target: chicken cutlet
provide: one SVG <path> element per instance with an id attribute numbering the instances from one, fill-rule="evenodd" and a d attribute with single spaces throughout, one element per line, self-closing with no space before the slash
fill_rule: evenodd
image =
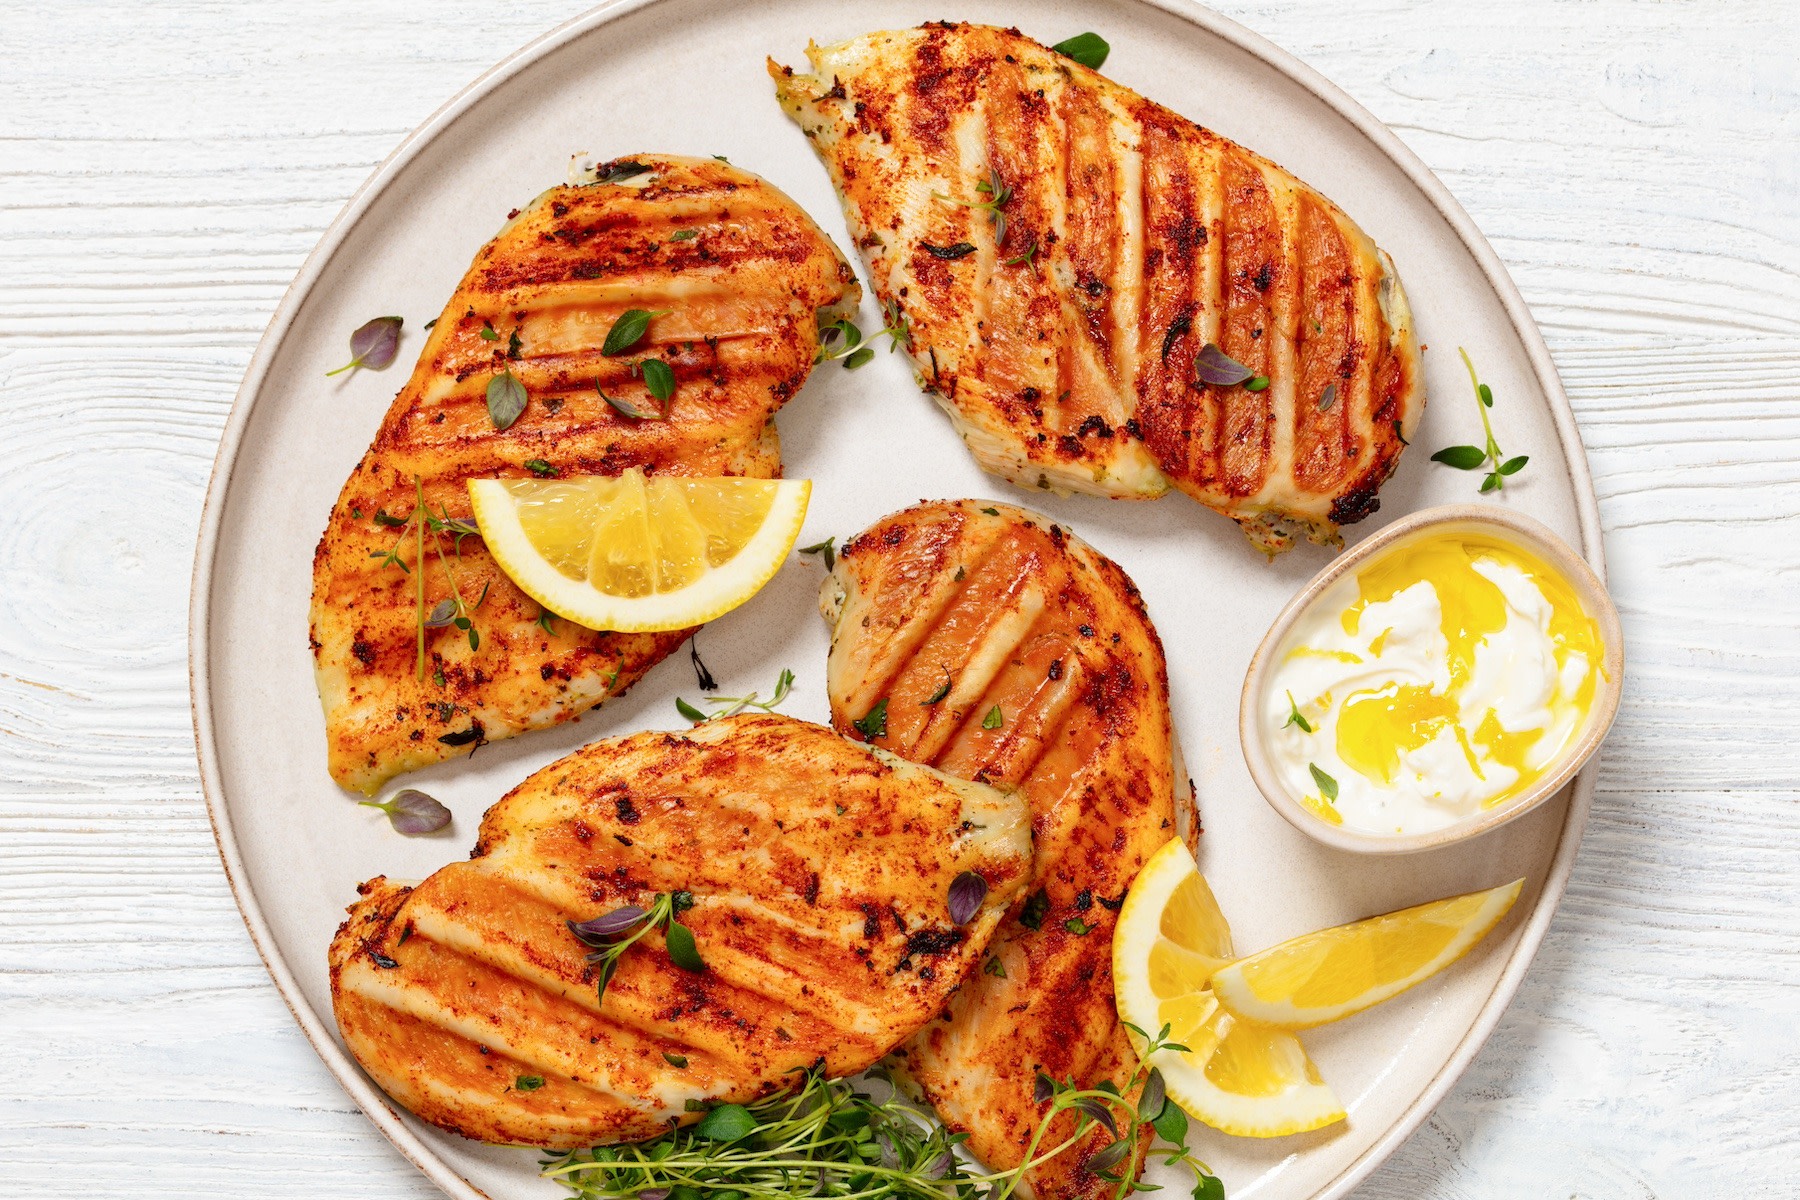
<path id="1" fill-rule="evenodd" d="M 652 474 L 779 476 L 781 463 L 773 415 L 805 382 L 817 351 L 820 314 L 853 311 L 861 293 L 851 268 L 810 218 L 766 180 L 722 162 L 645 154 L 595 167 L 590 184 L 555 187 L 518 212 L 479 254 L 429 334 L 417 365 L 337 499 L 314 557 L 310 633 L 327 732 L 330 774 L 340 785 L 371 794 L 393 775 L 470 751 L 478 745 L 570 719 L 624 691 L 692 632 L 625 634 L 584 629 L 546 613 L 498 570 L 471 521 L 467 479 L 622 473 L 633 466 Z M 616 325 L 631 309 L 652 316 L 630 346 L 606 345 Z M 644 364 L 652 362 L 674 388 L 665 405 L 651 390 Z M 522 384 L 523 410 L 506 423 L 508 379 Z M 498 379 L 501 407 L 497 417 L 487 396 Z"/>
<path id="2" fill-rule="evenodd" d="M 790 1086 L 795 1071 L 817 1067 L 833 1078 L 861 1072 L 928 1021 L 979 963 L 991 936 L 1030 875 L 1029 823 L 1024 800 L 848 741 L 822 726 L 774 715 L 740 715 L 707 722 L 684 734 L 649 732 L 597 742 L 537 772 L 486 812 L 471 860 L 444 867 L 413 888 L 379 878 L 366 883 L 329 950 L 332 997 L 339 1030 L 356 1059 L 391 1097 L 433 1124 L 482 1141 L 569 1148 L 650 1138 L 692 1118 L 689 1101 L 745 1102 Z M 631 906 L 654 913 L 658 897 L 671 897 L 703 969 L 691 970 L 657 931 L 626 948 L 608 982 L 570 926 Z M 986 896 L 961 925 L 949 914 L 948 889 L 965 871 L 985 880 Z"/>
<path id="3" fill-rule="evenodd" d="M 1392 262 L 1335 204 L 1276 165 L 1013 30 L 948 23 L 864 35 L 830 47 L 809 46 L 810 74 L 768 64 L 781 102 L 827 165 L 877 294 L 892 316 L 903 316 L 921 386 L 938 400 L 983 468 L 1023 487 L 1124 498 L 1155 498 L 1173 486 L 1236 521 L 1254 544 L 1272 555 L 1302 536 L 1335 545 L 1338 527 L 1369 515 L 1424 407 L 1411 315 Z"/>
<path id="4" fill-rule="evenodd" d="M 1032 1098 L 1036 1074 L 1126 1087 L 1138 1063 L 1115 1010 L 1111 977 L 1111 935 L 1127 889 L 1143 862 L 1172 836 L 1195 837 L 1193 794 L 1173 741 L 1163 650 L 1137 590 L 1120 568 L 1047 518 L 1013 507 L 970 500 L 921 504 L 881 520 L 844 547 L 821 599 L 832 633 L 828 685 L 834 726 L 914 761 L 1021 796 L 1029 807 L 1035 853 L 1032 882 L 997 933 L 983 967 L 900 1053 L 905 1078 L 992 1170 L 1017 1167 L 1045 1109 Z M 1030 1173 L 1027 1181 L 1039 1197 L 1097 1196 L 1108 1186 L 1083 1165 L 1111 1139 L 1099 1132 Z M 1071 1131 L 1053 1126 L 1050 1145 Z"/>

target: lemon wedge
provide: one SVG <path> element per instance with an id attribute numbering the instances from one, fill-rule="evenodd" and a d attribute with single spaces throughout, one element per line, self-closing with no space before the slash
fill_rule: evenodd
<path id="1" fill-rule="evenodd" d="M 1174 838 L 1149 859 L 1132 884 L 1118 922 L 1113 945 L 1116 1000 L 1122 1020 L 1152 1034 L 1169 1025 L 1168 1040 L 1187 1049 L 1158 1049 L 1146 1061 L 1162 1071 L 1169 1096 L 1193 1117 L 1232 1135 L 1269 1138 L 1316 1129 L 1345 1118 L 1345 1110 L 1292 1033 L 1250 1021 L 1222 1006 L 1209 981 L 1234 958 L 1229 927 L 1184 842 Z M 1134 1046 L 1142 1053 L 1145 1043 L 1134 1032 Z"/>
<path id="2" fill-rule="evenodd" d="M 714 619 L 747 601 L 776 573 L 798 537 L 810 496 L 811 482 L 713 477 L 647 476 L 636 467 L 616 477 L 586 476 L 551 479 L 469 480 L 468 489 L 481 535 L 502 570 L 545 609 L 591 629 L 639 632 L 679 630 Z"/>
<path id="3" fill-rule="evenodd" d="M 1460 959 L 1502 919 L 1519 896 L 1523 879 L 1495 888 L 1428 903 L 1341 926 L 1299 936 L 1219 969 L 1210 979 L 1214 995 L 1231 1012 L 1249 1020 L 1290 1029 L 1308 1028 L 1347 1017 L 1409 989 Z"/>

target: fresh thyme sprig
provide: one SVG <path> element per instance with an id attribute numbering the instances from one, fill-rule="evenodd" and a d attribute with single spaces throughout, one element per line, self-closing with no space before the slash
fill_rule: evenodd
<path id="1" fill-rule="evenodd" d="M 585 922 L 567 922 L 568 927 L 577 939 L 594 950 L 585 957 L 588 964 L 598 964 L 597 1002 L 603 1003 L 606 989 L 627 949 L 654 930 L 663 930 L 666 950 L 676 966 L 691 972 L 699 972 L 705 969 L 692 932 L 678 920 L 679 915 L 694 906 L 694 897 L 687 890 L 654 895 L 649 909 L 627 905 Z"/>
<path id="2" fill-rule="evenodd" d="M 1485 447 L 1466 445 L 1448 447 L 1432 455 L 1432 460 L 1458 469 L 1469 470 L 1485 467 L 1489 468 L 1479 489 L 1483 493 L 1495 490 L 1503 490 L 1505 477 L 1515 474 L 1528 463 L 1528 455 L 1505 458 L 1495 438 L 1488 410 L 1493 407 L 1493 394 L 1488 385 L 1481 383 L 1466 349 L 1458 348 L 1477 395 L 1486 441 Z"/>
<path id="3" fill-rule="evenodd" d="M 416 617 L 416 676 L 425 679 L 426 631 L 453 626 L 467 635 L 471 651 L 479 649 L 481 639 L 473 615 L 485 602 L 491 585 L 485 584 L 473 604 L 465 601 L 454 563 L 460 563 L 463 539 L 480 534 L 479 528 L 471 521 L 450 516 L 445 505 L 434 513 L 425 501 L 420 476 L 415 476 L 415 506 L 406 518 L 398 518 L 378 510 L 374 517 L 377 525 L 399 529 L 395 544 L 386 551 L 371 551 L 371 557 L 381 558 L 381 568 L 395 567 L 414 577 Z M 424 567 L 427 551 L 426 532 L 431 533 L 432 548 L 450 584 L 451 594 L 426 611 Z M 400 554 L 410 534 L 414 543 L 413 567 L 409 567 Z M 449 552 L 445 550 L 445 534 L 453 539 Z"/>
<path id="4" fill-rule="evenodd" d="M 957 1152 L 967 1135 L 953 1133 L 900 1100 L 879 1070 L 868 1077 L 888 1094 L 880 1100 L 867 1082 L 825 1079 L 817 1070 L 804 1071 L 791 1089 L 748 1105 L 689 1102 L 690 1111 L 705 1111 L 701 1121 L 647 1142 L 574 1151 L 543 1162 L 543 1176 L 560 1181 L 582 1200 L 651 1196 L 669 1200 L 793 1200 L 800 1197 L 838 1197 L 859 1200 L 1009 1200 L 1026 1174 L 1080 1143 L 1099 1127 L 1113 1139 L 1088 1161 L 1088 1169 L 1112 1184 L 1118 1200 L 1143 1186 L 1137 1180 L 1149 1152 L 1144 1135 L 1146 1125 L 1170 1142 L 1166 1162 L 1187 1164 L 1196 1176 L 1195 1200 L 1223 1200 L 1223 1186 L 1186 1147 L 1187 1118 L 1167 1096 L 1159 1069 L 1140 1067 L 1122 1093 L 1108 1082 L 1090 1089 L 1038 1075 L 1033 1098 L 1045 1109 L 1021 1163 L 1006 1171 L 984 1172 Z M 1168 1027 L 1153 1039 L 1136 1028 L 1146 1057 L 1161 1049 L 1184 1049 L 1167 1041 Z M 1074 1128 L 1054 1145 L 1047 1144 L 1050 1128 L 1066 1113 L 1074 1119 Z"/>
<path id="5" fill-rule="evenodd" d="M 987 201 L 971 201 L 958 199 L 936 191 L 930 193 L 934 199 L 953 205 L 970 208 L 988 213 L 993 223 L 995 246 L 1004 245 L 1007 225 L 1003 208 L 1012 196 L 1012 191 L 1001 179 L 996 170 L 990 167 L 988 178 L 974 184 L 975 191 L 988 196 Z"/>
<path id="6" fill-rule="evenodd" d="M 875 353 L 872 344 L 865 344 L 861 328 L 847 316 L 832 317 L 822 311 L 819 315 L 819 341 L 814 360 L 815 365 L 842 360 L 846 369 L 855 370 L 873 359 Z M 894 301 L 883 301 L 884 326 L 868 340 L 885 336 L 890 339 L 890 352 L 903 346 L 910 350 L 912 343 L 912 330 L 904 313 Z"/>
<path id="7" fill-rule="evenodd" d="M 756 691 L 740 697 L 706 696 L 701 702 L 715 706 L 715 711 L 709 714 L 679 697 L 675 701 L 679 713 L 685 718 L 697 724 L 713 719 L 735 715 L 750 708 L 755 708 L 771 713 L 788 697 L 795 679 L 794 672 L 784 668 L 780 674 L 773 693 L 768 700 L 762 700 Z"/>

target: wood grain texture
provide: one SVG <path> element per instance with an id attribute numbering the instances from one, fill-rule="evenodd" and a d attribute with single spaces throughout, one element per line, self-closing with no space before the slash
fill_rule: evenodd
<path id="1" fill-rule="evenodd" d="M 249 943 L 220 871 L 196 781 L 185 672 L 188 571 L 208 469 L 238 379 L 286 283 L 343 202 L 411 126 L 502 55 L 579 7 L 547 0 L 42 5 L 0 0 L 7 49 L 0 108 L 0 401 L 7 419 L 0 540 L 0 995 L 0 1190 L 9 1196 L 419 1198 L 437 1194 L 357 1113 L 296 1030 Z M 1800 775 L 1786 716 L 1800 706 L 1800 413 L 1793 404 L 1800 372 L 1800 9 L 1784 0 L 1599 0 L 1474 6 L 1373 0 L 1259 0 L 1218 6 L 1301 56 L 1389 122 L 1455 191 L 1506 260 L 1549 338 L 1589 446 L 1630 653 L 1625 707 L 1605 753 L 1595 811 L 1567 899 L 1525 986 L 1473 1067 L 1429 1122 L 1358 1194 L 1366 1200 L 1786 1195 L 1800 1133 L 1800 926 L 1794 822 Z"/>

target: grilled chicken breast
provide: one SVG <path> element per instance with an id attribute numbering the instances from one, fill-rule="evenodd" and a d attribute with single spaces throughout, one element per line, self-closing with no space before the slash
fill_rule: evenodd
<path id="1" fill-rule="evenodd" d="M 443 868 L 412 889 L 378 878 L 367 883 L 329 950 L 334 1009 L 345 1044 L 389 1095 L 428 1121 L 475 1139 L 558 1148 L 645 1139 L 691 1118 L 686 1101 L 745 1101 L 791 1085 L 793 1071 L 818 1066 L 833 1077 L 859 1073 L 924 1024 L 979 962 L 990 937 L 1031 873 L 1025 801 L 846 741 L 824 727 L 778 716 L 746 715 L 707 722 L 682 735 L 652 732 L 598 742 L 537 772 L 487 812 L 472 859 Z M 679 921 L 691 929 L 704 971 L 683 970 L 654 932 L 626 950 L 601 999 L 587 947 L 565 926 L 683 890 L 693 897 Z M 946 910 L 949 884 L 964 871 L 979 872 L 990 889 L 969 923 L 956 926 Z"/>
<path id="2" fill-rule="evenodd" d="M 1369 514 L 1423 408 L 1418 352 L 1404 294 L 1390 261 L 1339 208 L 1277 166 L 1014 31 L 961 24 L 936 24 L 809 48 L 810 75 L 769 63 L 779 99 L 826 163 L 880 299 L 906 316 L 921 384 L 946 410 L 982 466 L 1020 486 L 1125 498 L 1156 497 L 1172 485 L 1237 521 L 1255 545 L 1273 554 L 1300 536 L 1335 544 L 1338 526 Z M 1198 383 L 1196 357 L 1210 342 L 1266 383 L 1260 390 Z"/>
<path id="3" fill-rule="evenodd" d="M 773 415 L 805 381 L 815 357 L 819 310 L 853 311 L 860 294 L 852 271 L 814 222 L 780 191 L 750 173 L 713 160 L 641 155 L 600 166 L 601 183 L 553 188 L 516 214 L 479 254 L 429 335 L 416 367 L 336 501 L 314 559 L 311 635 L 334 780 L 369 794 L 390 777 L 526 730 L 564 721 L 620 693 L 682 642 L 688 633 L 628 634 L 592 631 L 550 619 L 497 568 L 477 535 L 458 535 L 471 517 L 465 484 L 470 477 L 647 472 L 774 477 L 781 471 Z M 638 364 L 654 356 L 670 365 L 676 387 L 661 420 L 627 417 L 600 393 L 654 415 L 663 408 L 648 391 Z M 485 400 L 490 382 L 506 371 L 523 383 L 529 402 L 510 428 L 498 429 Z M 656 313 L 643 340 L 622 354 L 601 353 L 616 319 L 633 308 Z M 460 595 L 475 636 L 453 624 L 420 630 L 440 603 Z M 423 536 L 411 516 L 420 502 L 434 514 Z"/>
<path id="4" fill-rule="evenodd" d="M 821 608 L 834 633 L 827 682 L 837 728 L 958 777 L 992 784 L 1028 803 L 1036 854 L 1033 881 L 994 938 L 989 959 L 902 1053 L 905 1076 L 989 1167 L 1006 1170 L 1020 1163 L 1043 1110 L 1032 1097 L 1035 1074 L 1124 1086 L 1137 1061 L 1115 1014 L 1110 947 L 1117 911 L 1140 865 L 1175 832 L 1194 838 L 1192 791 L 1174 748 L 1162 648 L 1134 585 L 1116 565 L 1046 518 L 1016 508 L 965 501 L 922 504 L 882 520 L 847 545 L 825 587 Z M 1098 1196 L 1107 1185 L 1082 1166 L 1109 1138 L 1100 1134 L 1039 1168 L 1028 1181 L 1038 1197 Z M 1052 1130 L 1050 1145 L 1070 1131 Z"/>

